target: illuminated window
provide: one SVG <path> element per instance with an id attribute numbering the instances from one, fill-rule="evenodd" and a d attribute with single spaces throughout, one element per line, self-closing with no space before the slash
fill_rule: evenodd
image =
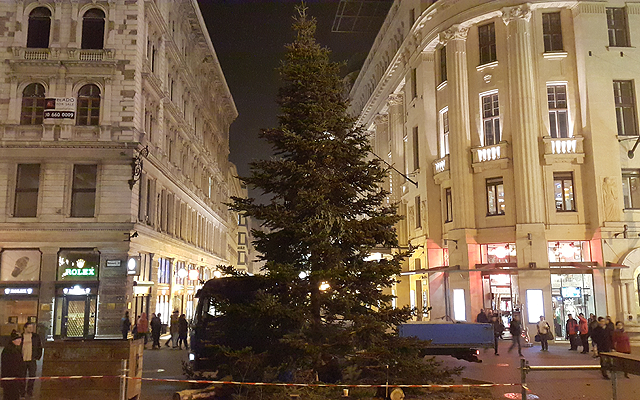
<path id="1" fill-rule="evenodd" d="M 459 321 L 466 321 L 466 306 L 465 293 L 464 289 L 453 289 L 453 296 L 454 316 L 454 320 Z"/>
<path id="2" fill-rule="evenodd" d="M 415 199 L 415 225 L 416 229 L 421 227 L 421 208 L 420 206 L 421 200 L 420 196 L 416 196 Z"/>
<path id="3" fill-rule="evenodd" d="M 633 81 L 627 80 L 617 80 L 613 82 L 615 107 L 617 126 L 617 132 L 619 136 L 632 136 L 637 135 L 637 125 L 634 89 Z"/>
<path id="4" fill-rule="evenodd" d="M 505 204 L 504 191 L 503 178 L 501 177 L 499 178 L 492 178 L 486 180 L 487 199 L 487 215 L 505 215 Z"/>
<path id="5" fill-rule="evenodd" d="M 496 144 L 500 142 L 501 138 L 498 93 L 491 93 L 481 97 L 484 138 L 484 146 L 488 146 Z"/>
<path id="6" fill-rule="evenodd" d="M 554 194 L 556 211 L 560 212 L 571 211 L 576 211 L 574 196 L 573 172 L 556 172 L 554 175 Z"/>
<path id="7" fill-rule="evenodd" d="M 452 199 L 451 188 L 446 188 L 445 191 L 445 223 L 452 222 L 453 220 L 452 203 Z"/>
<path id="8" fill-rule="evenodd" d="M 622 175 L 622 187 L 624 203 L 624 209 L 640 209 L 640 170 L 623 170 Z"/>
<path id="9" fill-rule="evenodd" d="M 569 137 L 568 122 L 567 97 L 567 86 L 563 84 L 558 85 L 547 85 L 547 89 L 550 129 L 550 136 L 554 138 L 565 138 Z"/>
<path id="10" fill-rule="evenodd" d="M 548 254 L 549 262 L 580 262 L 591 261 L 590 245 L 588 241 L 553 241 L 548 243 Z"/>
<path id="11" fill-rule="evenodd" d="M 448 108 L 444 108 L 444 109 L 440 111 L 440 158 L 444 157 L 450 153 L 449 142 L 449 125 L 448 112 Z"/>

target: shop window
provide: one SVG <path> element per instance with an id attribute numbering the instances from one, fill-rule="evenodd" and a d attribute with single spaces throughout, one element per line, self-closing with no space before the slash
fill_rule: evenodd
<path id="1" fill-rule="evenodd" d="M 48 48 L 49 44 L 51 20 L 51 11 L 45 7 L 36 7 L 29 15 L 27 39 L 27 48 Z"/>
<path id="2" fill-rule="evenodd" d="M 453 221 L 452 200 L 451 188 L 445 188 L 445 223 L 451 222 Z"/>
<path id="3" fill-rule="evenodd" d="M 568 120 L 567 95 L 567 86 L 564 84 L 557 85 L 547 85 L 548 107 L 549 111 L 550 135 L 553 138 L 565 138 L 569 137 Z"/>
<path id="4" fill-rule="evenodd" d="M 15 192 L 14 217 L 36 217 L 37 211 L 38 198 L 40 174 L 40 164 L 18 164 L 17 169 L 16 185 Z"/>
<path id="5" fill-rule="evenodd" d="M 481 65 L 493 62 L 497 60 L 496 46 L 495 25 L 494 23 L 490 23 L 478 27 L 479 43 L 480 65 Z"/>
<path id="6" fill-rule="evenodd" d="M 500 143 L 501 138 L 498 93 L 489 93 L 491 94 L 482 95 L 481 100 L 484 137 L 484 146 L 488 146 Z"/>
<path id="7" fill-rule="evenodd" d="M 576 211 L 574 193 L 573 172 L 554 172 L 554 191 L 555 207 L 557 212 L 561 212 Z"/>
<path id="8" fill-rule="evenodd" d="M 551 274 L 551 283 L 552 307 L 554 314 L 554 328 L 556 337 L 561 338 L 566 337 L 566 322 L 569 314 L 575 317 L 582 312 L 586 317 L 591 313 L 596 314 L 593 281 L 593 277 L 590 272 L 582 274 L 580 273 L 572 274 Z"/>
<path id="9" fill-rule="evenodd" d="M 554 12 L 550 13 L 542 13 L 543 32 L 544 50 L 546 52 L 563 52 L 563 44 L 560 12 Z"/>
<path id="10" fill-rule="evenodd" d="M 487 216 L 498 215 L 505 215 L 505 206 L 504 191 L 503 178 L 501 177 L 499 178 L 492 178 L 486 180 L 487 201 Z"/>
<path id="11" fill-rule="evenodd" d="M 88 11 L 83 15 L 81 49 L 104 49 L 105 13 L 102 10 L 95 8 Z"/>
<path id="12" fill-rule="evenodd" d="M 453 289 L 453 295 L 454 321 L 466 321 L 466 304 L 465 293 L 464 289 Z"/>
<path id="13" fill-rule="evenodd" d="M 548 250 L 549 262 L 556 263 L 586 262 L 591 261 L 591 255 L 589 241 L 554 241 L 552 242 L 548 242 Z"/>
<path id="14" fill-rule="evenodd" d="M 543 291 L 540 289 L 527 289 L 526 292 L 527 309 L 528 323 L 532 324 L 536 324 L 539 320 L 540 316 L 544 316 L 544 310 Z"/>
<path id="15" fill-rule="evenodd" d="M 447 63 L 446 50 L 446 46 L 444 46 L 440 48 L 439 52 L 439 56 L 440 83 L 447 81 Z"/>
<path id="16" fill-rule="evenodd" d="M 71 217 L 94 217 L 95 213 L 96 188 L 97 174 L 97 165 L 75 165 L 73 172 L 72 198 L 71 201 Z"/>
<path id="17" fill-rule="evenodd" d="M 176 262 L 176 266 L 174 270 L 174 280 L 177 285 L 184 285 L 185 281 L 186 276 L 187 277 L 188 273 L 185 267 L 185 263 L 183 262 Z"/>
<path id="18" fill-rule="evenodd" d="M 84 281 L 97 280 L 99 271 L 100 259 L 100 253 L 90 249 L 61 249 L 58 254 L 58 260 L 57 281 Z"/>
<path id="19" fill-rule="evenodd" d="M 511 263 L 515 263 L 517 259 L 516 256 L 516 248 L 515 243 L 497 243 L 493 244 L 484 244 L 480 246 L 482 264 Z"/>
<path id="20" fill-rule="evenodd" d="M 442 158 L 450 153 L 449 144 L 449 127 L 448 110 L 448 106 L 440 111 L 440 157 Z"/>
<path id="21" fill-rule="evenodd" d="M 613 83 L 616 117 L 617 127 L 617 132 L 619 136 L 633 136 L 638 134 L 637 127 L 636 110 L 634 88 L 633 80 L 615 80 Z"/>
<path id="22" fill-rule="evenodd" d="M 45 102 L 45 89 L 43 85 L 38 83 L 32 83 L 25 87 L 22 93 L 21 114 L 21 125 L 39 125 L 43 123 L 43 118 Z"/>
<path id="23" fill-rule="evenodd" d="M 640 170 L 623 170 L 622 175 L 622 187 L 624 203 L 624 209 L 640 209 Z"/>
<path id="24" fill-rule="evenodd" d="M 624 7 L 620 8 L 606 8 L 609 46 L 614 47 L 630 47 L 628 25 L 626 11 Z"/>
<path id="25" fill-rule="evenodd" d="M 171 274 L 171 260 L 164 258 L 159 258 L 158 275 L 158 284 L 170 284 Z"/>
<path id="26" fill-rule="evenodd" d="M 77 106 L 78 114 L 76 124 L 82 126 L 95 126 L 99 125 L 101 94 L 99 87 L 93 84 L 89 84 L 81 87 L 78 93 L 78 102 Z"/>
<path id="27" fill-rule="evenodd" d="M 40 278 L 41 254 L 39 250 L 29 249 L 7 249 L 2 251 L 0 259 L 0 280 L 4 282 L 9 282 L 14 281 L 18 282 L 33 281 L 38 281 Z"/>

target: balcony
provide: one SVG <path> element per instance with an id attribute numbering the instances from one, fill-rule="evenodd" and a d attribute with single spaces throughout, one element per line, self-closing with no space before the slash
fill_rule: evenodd
<path id="1" fill-rule="evenodd" d="M 433 174 L 434 180 L 437 184 L 441 184 L 445 180 L 450 179 L 450 175 L 449 168 L 450 170 L 449 158 L 448 154 L 443 157 L 432 162 L 433 170 Z"/>
<path id="2" fill-rule="evenodd" d="M 492 169 L 496 168 L 503 169 L 507 167 L 509 162 L 508 152 L 509 150 L 507 141 L 503 141 L 498 144 L 473 148 L 471 149 L 472 157 L 472 166 L 476 174 L 487 169 Z"/>
<path id="3" fill-rule="evenodd" d="M 111 49 L 81 49 L 69 48 L 65 49 L 55 48 L 35 48 L 13 47 L 11 50 L 13 54 L 13 60 L 17 61 L 21 60 L 38 61 L 50 60 L 63 61 L 71 60 L 97 62 L 104 61 L 113 60 L 115 52 Z"/>
<path id="4" fill-rule="evenodd" d="M 559 162 L 580 164 L 584 163 L 583 137 L 579 136 L 568 138 L 559 138 L 543 137 L 542 141 L 544 149 L 544 156 L 545 164 L 549 165 L 555 163 L 559 163 Z"/>

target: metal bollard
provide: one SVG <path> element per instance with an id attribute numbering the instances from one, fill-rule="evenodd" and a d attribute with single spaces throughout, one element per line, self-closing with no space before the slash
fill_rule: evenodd
<path id="1" fill-rule="evenodd" d="M 527 398 L 526 380 L 526 376 L 528 368 L 527 361 L 523 358 L 520 359 L 521 382 L 521 399 L 526 400 Z"/>
<path id="2" fill-rule="evenodd" d="M 127 381 L 128 371 L 129 371 L 127 367 L 128 365 L 128 360 L 123 358 L 122 363 L 122 372 L 120 386 L 120 394 L 119 399 L 122 400 L 127 400 Z"/>

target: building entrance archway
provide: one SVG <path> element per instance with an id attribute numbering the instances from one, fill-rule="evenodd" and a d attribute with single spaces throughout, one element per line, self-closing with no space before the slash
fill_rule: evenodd
<path id="1" fill-rule="evenodd" d="M 630 316 L 632 322 L 638 323 L 640 319 L 640 248 L 636 248 L 627 253 L 619 262 L 628 267 L 620 269 L 614 273 L 614 283 L 617 287 L 616 297 L 617 305 L 617 311 L 624 320 L 628 321 Z"/>

